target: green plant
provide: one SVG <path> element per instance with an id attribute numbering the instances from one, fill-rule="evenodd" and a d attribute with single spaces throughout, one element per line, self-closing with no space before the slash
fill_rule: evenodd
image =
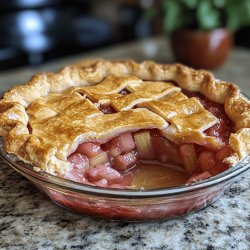
<path id="1" fill-rule="evenodd" d="M 233 32 L 244 26 L 250 25 L 250 0 L 162 0 L 162 6 L 164 26 L 164 31 L 168 34 L 179 29 L 186 28 L 190 28 L 202 30 L 210 30 L 221 27 L 226 27 Z"/>

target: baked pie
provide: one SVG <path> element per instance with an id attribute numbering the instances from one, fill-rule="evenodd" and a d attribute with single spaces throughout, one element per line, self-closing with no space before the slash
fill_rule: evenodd
<path id="1" fill-rule="evenodd" d="M 81 183 L 112 188 L 151 188 L 173 186 L 206 178 L 220 173 L 241 160 L 250 153 L 250 102 L 240 91 L 236 85 L 218 80 L 209 72 L 201 70 L 195 70 L 179 64 L 169 65 L 146 61 L 139 64 L 133 61 L 88 60 L 65 68 L 58 73 L 46 73 L 35 76 L 25 85 L 15 87 L 4 94 L 0 102 L 0 134 L 3 138 L 5 150 L 15 155 L 25 162 L 33 164 L 36 171 L 42 171 Z"/>

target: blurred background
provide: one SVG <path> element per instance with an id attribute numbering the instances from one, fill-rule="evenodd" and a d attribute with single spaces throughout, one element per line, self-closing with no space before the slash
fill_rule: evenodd
<path id="1" fill-rule="evenodd" d="M 250 47 L 250 24 L 246 8 L 248 8 L 250 14 L 250 0 L 237 1 L 225 0 L 211 0 L 207 1 L 199 0 L 172 0 L 167 1 L 151 0 L 68 0 L 1 0 L 0 5 L 0 70 L 4 70 L 27 65 L 38 65 L 45 62 L 67 56 L 85 52 L 121 43 L 164 34 L 170 35 L 172 31 L 177 30 L 186 26 L 190 27 L 210 30 L 212 28 L 223 27 L 225 21 L 225 17 L 228 13 L 232 16 L 230 20 L 233 30 L 234 44 L 237 46 Z M 198 17 L 202 26 L 197 25 L 191 17 L 194 13 L 199 3 Z M 221 9 L 223 15 L 219 17 Z M 185 13 L 190 13 L 190 16 L 186 16 Z M 238 12 L 234 16 L 234 10 Z M 232 2 L 229 6 L 225 4 Z M 198 2 L 204 2 L 202 5 Z"/>

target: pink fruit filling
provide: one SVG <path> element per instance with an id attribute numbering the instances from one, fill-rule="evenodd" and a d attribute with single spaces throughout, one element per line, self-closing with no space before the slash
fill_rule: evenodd
<path id="1" fill-rule="evenodd" d="M 204 132 L 208 135 L 214 136 L 220 139 L 223 145 L 219 150 L 215 151 L 207 147 L 194 144 L 187 144 L 177 145 L 162 136 L 161 131 L 156 129 L 148 130 L 141 130 L 134 132 L 128 132 L 115 137 L 103 144 L 91 142 L 85 142 L 79 145 L 75 152 L 70 155 L 68 159 L 72 166 L 72 170 L 64 176 L 65 178 L 85 184 L 111 188 L 158 188 L 175 186 L 200 180 L 205 179 L 222 172 L 228 168 L 228 164 L 223 162 L 224 158 L 230 156 L 233 152 L 228 144 L 229 136 L 233 131 L 233 124 L 227 117 L 223 110 L 222 106 L 204 98 L 199 95 L 194 95 L 199 99 L 206 109 L 219 118 L 219 122 Z M 170 164 L 178 167 L 176 168 L 170 168 L 166 166 Z M 114 112 L 107 109 L 105 113 Z M 164 176 L 159 175 L 159 170 Z M 171 176 L 166 179 L 166 175 Z"/>
<path id="2" fill-rule="evenodd" d="M 99 111 L 100 110 L 105 114 L 111 114 L 116 112 L 114 108 L 112 106 L 108 105 L 100 105 L 99 107 Z"/>

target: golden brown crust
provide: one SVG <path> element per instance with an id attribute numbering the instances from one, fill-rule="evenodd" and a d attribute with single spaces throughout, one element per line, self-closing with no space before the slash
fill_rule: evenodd
<path id="1" fill-rule="evenodd" d="M 49 93 L 60 92 L 70 93 L 72 87 L 79 87 L 97 84 L 112 74 L 120 76 L 136 77 L 146 81 L 174 81 L 182 88 L 187 90 L 200 92 L 209 99 L 218 103 L 224 104 L 225 110 L 230 119 L 236 124 L 236 132 L 230 136 L 230 142 L 236 154 L 227 161 L 233 164 L 235 163 L 250 153 L 249 142 L 250 114 L 250 104 L 249 100 L 242 96 L 239 89 L 236 85 L 218 80 L 209 72 L 201 70 L 195 70 L 179 64 L 163 65 L 155 63 L 151 61 L 146 61 L 139 64 L 133 61 L 128 60 L 122 61 L 110 61 L 97 59 L 99 60 L 93 60 L 83 61 L 79 63 L 65 68 L 57 73 L 49 73 L 34 76 L 31 81 L 22 86 L 15 87 L 6 93 L 0 103 L 0 135 L 4 138 L 4 142 L 6 151 L 15 154 L 25 161 L 33 163 L 38 166 L 44 166 L 43 169 L 48 172 L 53 173 L 57 172 L 58 165 L 60 164 L 64 170 L 70 167 L 68 163 L 56 157 L 56 149 L 52 142 L 44 142 L 42 139 L 29 133 L 28 126 L 28 116 L 25 109 L 35 100 L 42 97 L 46 98 Z M 29 117 L 42 115 L 40 117 L 51 116 L 55 115 L 52 111 L 48 113 L 45 106 L 38 114 L 36 108 L 32 114 L 32 108 L 29 109 Z M 73 97 L 81 101 L 85 98 L 75 93 Z M 59 104 L 56 108 L 60 108 Z"/>

